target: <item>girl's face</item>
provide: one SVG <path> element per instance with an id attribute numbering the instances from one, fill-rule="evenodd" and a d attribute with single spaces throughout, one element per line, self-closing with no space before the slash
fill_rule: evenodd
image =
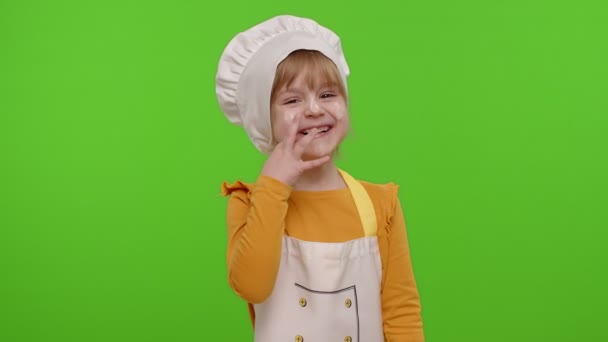
<path id="1" fill-rule="evenodd" d="M 330 87 L 318 81 L 311 87 L 307 84 L 305 75 L 307 71 L 303 70 L 289 86 L 278 89 L 271 104 L 271 117 L 273 134 L 276 141 L 281 142 L 286 138 L 291 124 L 295 121 L 298 127 L 296 142 L 308 133 L 310 129 L 317 128 L 321 131 L 304 151 L 302 158 L 308 160 L 319 158 L 326 155 L 334 156 L 333 154 L 348 132 L 349 122 L 346 101 L 336 87 Z"/>

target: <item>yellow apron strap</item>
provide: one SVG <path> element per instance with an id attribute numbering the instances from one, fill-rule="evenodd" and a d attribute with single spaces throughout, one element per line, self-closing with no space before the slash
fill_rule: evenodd
<path id="1" fill-rule="evenodd" d="M 357 208 L 364 230 L 365 236 L 376 236 L 377 230 L 377 222 L 373 204 L 367 192 L 362 185 L 351 176 L 343 170 L 339 169 L 342 176 L 351 193 Z"/>

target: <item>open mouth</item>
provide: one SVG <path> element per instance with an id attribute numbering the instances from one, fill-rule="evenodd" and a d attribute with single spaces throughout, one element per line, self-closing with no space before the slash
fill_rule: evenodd
<path id="1" fill-rule="evenodd" d="M 313 127 L 305 129 L 300 131 L 299 134 L 307 135 L 312 132 L 316 129 L 320 135 L 321 134 L 326 133 L 332 129 L 332 126 L 328 126 Z"/>

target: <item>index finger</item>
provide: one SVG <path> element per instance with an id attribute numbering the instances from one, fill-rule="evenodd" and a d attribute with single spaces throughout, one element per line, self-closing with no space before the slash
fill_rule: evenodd
<path id="1" fill-rule="evenodd" d="M 289 148 L 293 147 L 295 143 L 298 131 L 298 118 L 297 114 L 293 114 L 290 119 L 286 137 L 286 142 Z"/>
<path id="2" fill-rule="evenodd" d="M 298 142 L 294 144 L 293 150 L 296 156 L 301 157 L 308 145 L 310 145 L 319 133 L 319 132 L 316 128 L 312 128 L 314 129 L 309 130 L 308 134 L 301 138 Z"/>

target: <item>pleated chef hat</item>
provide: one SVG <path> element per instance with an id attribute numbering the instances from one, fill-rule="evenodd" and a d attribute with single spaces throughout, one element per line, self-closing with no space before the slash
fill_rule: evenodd
<path id="1" fill-rule="evenodd" d="M 333 32 L 310 19 L 285 15 L 272 18 L 236 35 L 229 43 L 221 56 L 216 77 L 216 92 L 220 106 L 229 121 L 244 128 L 253 144 L 262 152 L 267 154 L 272 152 L 274 145 L 272 134 L 270 112 L 270 95 L 278 64 L 295 50 L 317 50 L 334 62 L 340 72 L 345 87 L 349 69 L 343 53 L 339 37 Z"/>

